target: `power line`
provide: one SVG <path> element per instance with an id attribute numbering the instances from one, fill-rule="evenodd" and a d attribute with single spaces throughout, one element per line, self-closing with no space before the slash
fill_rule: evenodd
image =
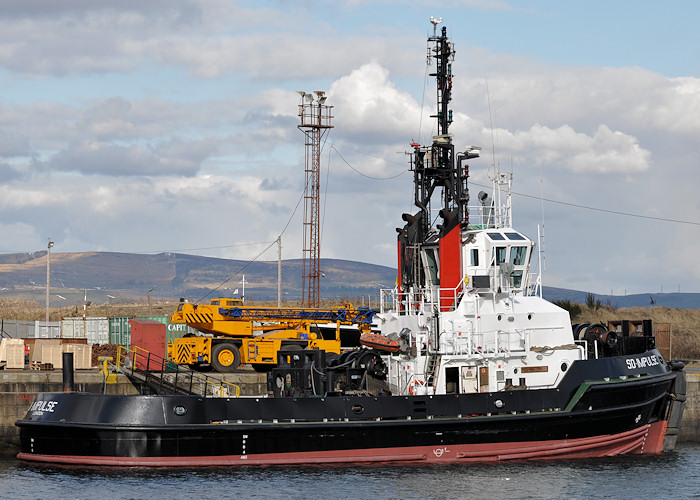
<path id="1" fill-rule="evenodd" d="M 398 174 L 388 177 L 383 178 L 370 176 L 361 172 L 351 165 L 339 152 L 333 145 L 331 147 L 346 165 L 350 167 L 354 171 L 358 174 L 364 177 L 374 180 L 390 180 L 398 177 L 409 171 L 408 169 L 403 171 Z"/>
<path id="2" fill-rule="evenodd" d="M 651 216 L 600 208 L 545 198 L 541 196 L 537 196 L 514 192 L 515 195 L 561 205 L 594 211 L 644 219 L 690 225 L 700 226 L 700 222 L 690 221 L 660 217 Z M 406 170 L 396 175 L 384 178 L 380 178 L 367 175 L 361 172 L 351 165 L 338 151 L 334 145 L 330 146 L 342 160 L 355 172 L 364 177 L 375 180 L 390 180 L 399 177 L 410 170 Z M 486 188 L 491 187 L 481 184 L 471 182 L 470 184 Z"/>
<path id="3" fill-rule="evenodd" d="M 657 221 L 668 222 L 691 225 L 700 226 L 700 222 L 689 221 L 644 215 L 613 210 L 596 207 L 592 207 L 583 205 L 544 198 L 542 197 L 513 192 L 513 194 L 523 197 L 545 201 L 551 203 L 558 204 L 583 209 L 607 213 Z"/>

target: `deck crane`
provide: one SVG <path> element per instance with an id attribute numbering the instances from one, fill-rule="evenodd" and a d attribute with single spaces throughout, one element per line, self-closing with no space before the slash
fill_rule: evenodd
<path id="1" fill-rule="evenodd" d="M 364 307 L 356 308 L 347 303 L 344 307 L 327 309 L 315 308 L 273 307 L 243 306 L 240 299 L 216 298 L 205 304 L 197 305 L 181 302 L 177 310 L 170 318 L 170 323 L 184 323 L 202 333 L 172 340 L 167 346 L 168 356 L 174 362 L 195 367 L 210 364 L 217 372 L 231 372 L 244 363 L 251 364 L 256 371 L 267 371 L 276 367 L 278 350 L 307 349 L 322 349 L 330 353 L 340 353 L 340 325 L 355 325 L 361 333 L 369 332 L 375 310 Z M 319 324 L 335 324 L 335 333 L 332 338 L 324 338 L 315 326 Z"/>

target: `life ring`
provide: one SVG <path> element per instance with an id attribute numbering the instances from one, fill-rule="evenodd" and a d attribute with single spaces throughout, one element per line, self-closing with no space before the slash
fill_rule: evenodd
<path id="1" fill-rule="evenodd" d="M 419 395 L 417 394 L 418 390 L 414 391 L 414 386 L 419 386 L 421 387 L 425 386 L 425 381 L 424 381 L 420 379 L 414 379 L 413 383 L 409 385 L 409 394 L 412 395 Z"/>

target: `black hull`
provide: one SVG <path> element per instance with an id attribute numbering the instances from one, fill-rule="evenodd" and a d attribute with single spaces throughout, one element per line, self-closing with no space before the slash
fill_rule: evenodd
<path id="1" fill-rule="evenodd" d="M 24 419 L 16 423 L 21 428 L 21 459 L 65 463 L 88 463 L 118 465 L 220 465 L 264 463 L 312 463 L 384 460 L 479 460 L 595 456 L 623 453 L 660 453 L 663 444 L 677 372 L 669 372 L 663 364 L 630 369 L 625 357 L 575 363 L 557 389 L 507 391 L 496 393 L 425 396 L 338 396 L 303 398 L 203 398 L 195 396 L 110 396 L 80 393 L 41 394 Z"/>

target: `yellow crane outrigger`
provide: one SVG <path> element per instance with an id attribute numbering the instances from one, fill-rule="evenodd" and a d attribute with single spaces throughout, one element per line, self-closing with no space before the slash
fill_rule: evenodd
<path id="1" fill-rule="evenodd" d="M 321 349 L 327 352 L 340 354 L 340 325 L 356 325 L 361 334 L 370 331 L 372 319 L 376 311 L 365 307 L 355 308 L 350 303 L 341 308 L 329 309 L 307 308 L 292 308 L 244 306 L 241 299 L 216 298 L 208 304 L 195 305 L 181 301 L 176 312 L 170 318 L 170 323 L 183 323 L 207 335 L 189 335 L 169 342 L 167 346 L 168 357 L 176 363 L 192 366 L 211 365 L 217 372 L 231 372 L 244 363 L 251 364 L 256 371 L 268 371 L 277 365 L 277 354 L 278 350 L 309 349 Z M 335 323 L 335 337 L 325 340 L 313 325 Z"/>

